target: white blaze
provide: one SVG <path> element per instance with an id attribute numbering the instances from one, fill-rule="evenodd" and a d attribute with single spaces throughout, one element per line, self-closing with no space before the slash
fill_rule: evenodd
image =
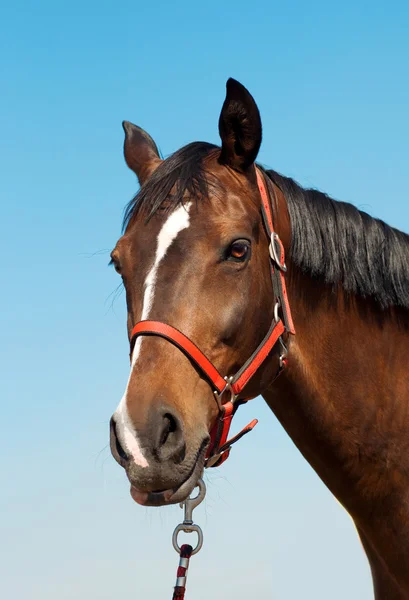
<path id="1" fill-rule="evenodd" d="M 162 227 L 158 235 L 156 253 L 154 263 L 147 276 L 145 281 L 141 320 L 148 320 L 153 303 L 158 268 L 160 263 L 165 256 L 170 246 L 180 232 L 189 226 L 189 211 L 191 202 L 184 206 L 182 205 L 172 212 Z M 128 390 L 133 370 L 139 356 L 143 339 L 140 335 L 137 339 L 133 349 L 130 374 L 125 392 L 114 415 L 115 417 L 117 433 L 120 441 L 126 451 L 131 454 L 136 464 L 143 468 L 148 466 L 148 462 L 144 456 L 127 410 L 127 398 Z"/>

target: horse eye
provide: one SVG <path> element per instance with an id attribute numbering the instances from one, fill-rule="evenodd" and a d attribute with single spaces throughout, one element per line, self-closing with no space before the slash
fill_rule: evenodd
<path id="1" fill-rule="evenodd" d="M 249 256 L 250 250 L 250 244 L 244 240 L 242 241 L 236 241 L 232 243 L 229 249 L 228 254 L 228 259 L 233 260 L 239 262 L 243 262 Z"/>

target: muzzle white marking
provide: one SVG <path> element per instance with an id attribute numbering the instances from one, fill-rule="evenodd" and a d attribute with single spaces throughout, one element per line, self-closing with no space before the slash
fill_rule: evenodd
<path id="1" fill-rule="evenodd" d="M 146 278 L 144 286 L 144 294 L 141 317 L 141 320 L 147 320 L 153 304 L 154 295 L 158 269 L 160 263 L 165 256 L 170 246 L 180 232 L 188 227 L 190 219 L 189 214 L 191 203 L 189 203 L 184 206 L 179 206 L 175 211 L 171 213 L 161 229 L 158 236 L 156 253 L 154 263 L 149 272 Z M 133 349 L 130 374 L 125 392 L 114 415 L 115 417 L 117 433 L 121 444 L 137 465 L 144 468 L 149 466 L 136 435 L 135 429 L 130 418 L 127 407 L 127 401 L 128 391 L 134 367 L 140 354 L 143 336 L 139 336 L 137 339 Z"/>

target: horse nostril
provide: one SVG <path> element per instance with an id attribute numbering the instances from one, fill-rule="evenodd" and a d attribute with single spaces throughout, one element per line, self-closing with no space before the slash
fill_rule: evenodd
<path id="1" fill-rule="evenodd" d="M 122 459 L 127 461 L 129 457 L 123 449 L 117 437 L 116 438 L 116 448 L 119 455 Z"/>
<path id="2" fill-rule="evenodd" d="M 164 420 L 164 426 L 161 437 L 159 441 L 160 446 L 165 445 L 169 437 L 169 435 L 177 430 L 177 424 L 176 420 L 170 413 L 166 413 L 163 418 Z"/>
<path id="3" fill-rule="evenodd" d="M 177 464 L 183 461 L 185 457 L 186 449 L 182 427 L 179 421 L 179 419 L 168 411 L 166 411 L 161 418 L 161 424 L 157 448 L 154 452 L 159 461 L 171 460 Z"/>
<path id="4" fill-rule="evenodd" d="M 113 418 L 111 418 L 110 424 L 112 435 L 114 439 L 115 448 L 120 458 L 121 458 L 125 461 L 128 461 L 129 457 L 128 456 L 122 447 L 119 441 L 118 434 L 117 436 L 116 424 Z"/>

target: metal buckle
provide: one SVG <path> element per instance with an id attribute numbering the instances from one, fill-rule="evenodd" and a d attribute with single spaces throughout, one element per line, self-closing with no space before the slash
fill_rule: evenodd
<path id="1" fill-rule="evenodd" d="M 274 308 L 274 320 L 276 324 L 280 321 L 280 319 L 279 312 L 278 312 L 281 305 L 280 299 L 278 297 L 275 305 Z"/>
<path id="2" fill-rule="evenodd" d="M 191 497 L 187 498 L 184 502 L 180 503 L 180 507 L 184 509 L 184 521 L 176 527 L 173 533 L 172 540 L 173 546 L 176 552 L 180 553 L 181 549 L 178 544 L 177 538 L 179 533 L 182 531 L 189 533 L 196 532 L 198 536 L 198 541 L 196 547 L 192 550 L 192 555 L 198 553 L 202 547 L 203 543 L 203 533 L 200 527 L 193 522 L 193 510 L 204 500 L 206 492 L 206 487 L 202 479 L 199 479 L 196 486 L 199 487 L 199 491 L 198 495 L 192 498 Z"/>
<path id="3" fill-rule="evenodd" d="M 276 240 L 280 245 L 281 246 L 282 244 L 280 239 L 277 233 L 273 232 L 271 235 L 269 249 L 269 253 L 271 258 L 279 269 L 284 272 L 286 272 L 287 268 L 285 262 L 281 264 L 281 260 L 277 252 L 277 249 L 275 244 Z"/>
<path id="4" fill-rule="evenodd" d="M 288 356 L 288 350 L 282 339 L 281 335 L 278 340 L 281 346 L 282 351 L 279 355 L 279 365 L 280 371 L 285 365 L 285 361 Z"/>
<path id="5" fill-rule="evenodd" d="M 238 396 L 234 391 L 232 387 L 232 384 L 234 376 L 225 376 L 224 379 L 226 381 L 226 385 L 220 393 L 218 391 L 214 391 L 214 394 L 216 398 L 217 403 L 220 409 L 223 404 L 222 399 L 224 395 L 226 392 L 230 392 L 230 400 L 229 400 L 233 405 L 236 400 Z"/>

